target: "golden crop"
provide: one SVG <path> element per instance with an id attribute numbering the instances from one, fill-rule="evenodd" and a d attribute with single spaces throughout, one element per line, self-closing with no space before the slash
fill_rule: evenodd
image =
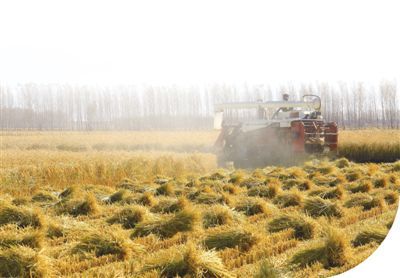
<path id="1" fill-rule="evenodd" d="M 217 132 L 92 132 L 3 132 L 1 137 L 0 204 L 0 276 L 40 277 L 55 276 L 166 277 L 184 276 L 197 277 L 302 277 L 329 276 L 346 271 L 366 259 L 379 245 L 393 222 L 398 205 L 398 195 L 400 191 L 400 162 L 375 164 L 358 164 L 343 158 L 335 160 L 314 160 L 295 167 L 270 167 L 252 170 L 217 169 L 215 156 L 210 151 Z M 373 146 L 376 141 L 383 145 L 398 144 L 399 131 L 343 131 L 340 138 L 341 148 L 348 142 Z"/>

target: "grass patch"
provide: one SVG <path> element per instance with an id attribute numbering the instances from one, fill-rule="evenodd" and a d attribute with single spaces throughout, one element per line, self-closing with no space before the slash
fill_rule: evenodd
<path id="1" fill-rule="evenodd" d="M 295 233 L 295 238 L 303 240 L 311 239 L 314 235 L 315 231 L 315 225 L 309 221 L 305 220 L 305 217 L 297 216 L 283 215 L 273 219 L 272 221 L 268 223 L 268 231 L 273 233 L 282 231 L 288 229 L 293 229 Z"/>
<path id="2" fill-rule="evenodd" d="M 350 166 L 350 163 L 348 159 L 344 158 L 341 158 L 334 161 L 335 166 L 340 169 L 345 168 Z"/>
<path id="3" fill-rule="evenodd" d="M 43 191 L 36 194 L 32 197 L 32 201 L 37 202 L 53 202 L 57 200 L 56 196 L 53 195 L 53 194 L 46 192 Z"/>
<path id="4" fill-rule="evenodd" d="M 387 186 L 389 183 L 389 179 L 385 176 L 386 177 L 381 177 L 377 178 L 373 181 L 375 189 L 376 188 L 383 188 L 387 187 Z"/>
<path id="5" fill-rule="evenodd" d="M 126 189 L 122 189 L 118 191 L 109 196 L 106 200 L 107 203 L 114 203 L 123 201 L 130 195 L 129 191 L 125 190 Z"/>
<path id="6" fill-rule="evenodd" d="M 75 196 L 79 191 L 79 190 L 78 186 L 74 185 L 72 186 L 71 186 L 67 188 L 59 194 L 59 197 L 64 199 L 67 198 L 71 198 Z"/>
<path id="7" fill-rule="evenodd" d="M 25 197 L 18 197 L 20 198 L 16 198 L 12 200 L 12 204 L 16 206 L 25 206 L 29 204 L 31 200 L 29 198 Z"/>
<path id="8" fill-rule="evenodd" d="M 74 200 L 66 199 L 68 200 L 63 200 L 56 204 L 56 207 L 59 214 L 69 214 L 76 217 L 76 216 L 83 215 L 93 215 L 98 213 L 100 209 L 99 208 L 96 198 L 92 194 L 88 194 L 85 200 Z"/>
<path id="9" fill-rule="evenodd" d="M 280 189 L 278 185 L 276 184 L 272 184 L 271 182 L 271 184 L 252 187 L 249 190 L 248 188 L 247 195 L 250 196 L 256 196 L 271 199 L 275 197 L 280 191 Z"/>
<path id="10" fill-rule="evenodd" d="M 156 206 L 152 207 L 150 211 L 156 213 L 174 213 L 182 210 L 187 207 L 189 203 L 187 199 L 183 197 L 178 198 L 180 199 L 174 200 L 166 200 L 160 201 Z"/>
<path id="11" fill-rule="evenodd" d="M 304 267 L 309 266 L 317 262 L 321 262 L 324 267 L 328 269 L 334 267 L 338 267 L 342 266 L 347 263 L 350 257 L 350 248 L 348 243 L 344 234 L 332 229 L 328 229 L 325 236 L 323 243 L 313 248 L 301 250 L 293 256 L 290 262 L 292 264 L 300 267 Z"/>
<path id="12" fill-rule="evenodd" d="M 340 217 L 344 216 L 342 211 L 338 205 L 327 200 L 325 200 L 319 197 L 313 197 L 315 198 L 310 198 L 305 200 L 304 205 L 304 212 L 309 215 L 313 217 L 318 217 L 322 216 L 331 217 Z"/>
<path id="13" fill-rule="evenodd" d="M 356 247 L 361 246 L 367 244 L 371 242 L 375 242 L 379 244 L 384 240 L 387 234 L 386 230 L 374 227 L 369 227 L 369 228 L 358 233 L 354 240 L 352 242 L 353 246 Z"/>
<path id="14" fill-rule="evenodd" d="M 163 184 L 156 189 L 156 195 L 174 196 L 175 194 L 175 192 L 174 187 L 172 183 L 166 183 L 164 184 Z"/>
<path id="15" fill-rule="evenodd" d="M 399 194 L 396 192 L 389 192 L 385 194 L 384 197 L 385 202 L 390 205 L 395 204 L 397 204 L 399 199 Z"/>
<path id="16" fill-rule="evenodd" d="M 392 171 L 395 172 L 400 172 L 400 160 L 398 161 L 393 164 Z"/>
<path id="17" fill-rule="evenodd" d="M 142 196 L 137 199 L 135 199 L 131 202 L 133 202 L 140 205 L 152 207 L 153 206 L 156 204 L 157 204 L 157 200 L 153 195 L 151 192 L 146 192 L 142 194 Z"/>
<path id="18" fill-rule="evenodd" d="M 297 188 L 301 191 L 306 191 L 312 189 L 313 185 L 311 181 L 309 180 L 304 180 L 299 184 L 298 183 Z"/>
<path id="19" fill-rule="evenodd" d="M 151 234 L 155 234 L 161 238 L 169 238 L 173 236 L 179 232 L 184 232 L 193 231 L 196 227 L 200 220 L 200 216 L 197 212 L 193 210 L 186 209 L 177 213 L 172 217 L 168 219 L 164 219 L 144 222 L 138 224 L 131 235 L 132 238 L 137 237 L 141 237 L 146 236 Z"/>
<path id="20" fill-rule="evenodd" d="M 357 185 L 350 187 L 349 190 L 350 192 L 355 193 L 363 192 L 364 193 L 369 192 L 371 191 L 373 187 L 370 181 L 364 181 Z"/>
<path id="21" fill-rule="evenodd" d="M 254 278 L 277 278 L 282 277 L 281 273 L 277 270 L 269 260 L 264 260 L 260 263 L 258 272 L 254 275 Z"/>
<path id="22" fill-rule="evenodd" d="M 113 216 L 106 221 L 111 224 L 117 224 L 115 223 L 121 224 L 123 228 L 127 229 L 131 229 L 135 227 L 138 223 L 144 220 L 146 215 L 146 211 L 143 207 L 137 206 L 132 207 L 123 208 Z"/>
<path id="23" fill-rule="evenodd" d="M 208 228 L 215 227 L 217 226 L 231 224 L 233 221 L 233 217 L 232 212 L 228 207 L 222 206 L 213 206 L 211 209 L 206 211 L 203 215 L 203 227 L 207 229 Z"/>
<path id="24" fill-rule="evenodd" d="M 384 206 L 384 202 L 382 198 L 369 196 L 371 195 L 361 193 L 361 194 L 358 195 L 353 197 L 344 203 L 344 206 L 348 208 L 360 206 L 361 207 L 365 210 L 369 210 L 373 208 L 378 207 L 383 208 Z"/>
<path id="25" fill-rule="evenodd" d="M 215 251 L 205 251 L 191 243 L 189 243 L 185 246 L 180 246 L 172 248 L 156 253 L 154 257 L 146 262 L 142 270 L 145 273 L 156 269 L 159 277 L 198 277 L 221 278 L 231 278 L 236 277 L 228 271 L 225 267 Z"/>
<path id="26" fill-rule="evenodd" d="M 201 180 L 209 179 L 210 180 L 222 180 L 226 178 L 227 177 L 223 172 L 217 171 L 208 176 L 204 176 L 206 177 L 201 178 Z"/>
<path id="27" fill-rule="evenodd" d="M 242 251 L 246 251 L 250 249 L 257 241 L 256 237 L 252 233 L 244 231 L 239 231 L 235 229 L 230 231 L 225 231 L 209 235 L 205 238 L 203 242 L 204 246 L 208 249 L 214 249 L 219 250 L 227 248 L 232 248 L 236 247 Z"/>
<path id="28" fill-rule="evenodd" d="M 240 191 L 240 187 L 239 187 L 235 185 L 229 184 L 227 184 L 223 186 L 223 190 L 228 193 L 231 194 L 235 195 L 239 193 Z"/>
<path id="29" fill-rule="evenodd" d="M 26 231 L 22 233 L 8 230 L 4 230 L 0 232 L 0 247 L 4 248 L 5 247 L 7 248 L 20 245 L 28 247 L 35 249 L 39 249 L 43 246 L 44 240 L 44 236 L 42 232 L 38 230 L 36 230 Z"/>
<path id="30" fill-rule="evenodd" d="M 302 181 L 298 179 L 285 179 L 287 180 L 283 180 L 282 185 L 282 189 L 284 190 L 288 190 L 299 185 Z"/>
<path id="31" fill-rule="evenodd" d="M 123 260 L 129 258 L 131 254 L 131 247 L 124 238 L 113 235 L 105 235 L 102 233 L 93 233 L 83 237 L 80 241 L 72 250 L 72 254 L 78 254 L 93 253 L 97 257 L 108 255 L 115 255 L 119 259 Z"/>
<path id="32" fill-rule="evenodd" d="M 342 186 L 342 184 L 346 182 L 346 180 L 345 176 L 340 176 L 342 175 L 338 176 L 337 176 L 333 179 L 328 181 L 328 185 L 329 187 L 333 187 Z"/>
<path id="33" fill-rule="evenodd" d="M 65 236 L 64 228 L 59 225 L 53 224 L 55 223 L 50 223 L 47 227 L 47 231 L 46 235 L 47 237 L 52 239 L 61 237 Z"/>
<path id="34" fill-rule="evenodd" d="M 355 143 L 347 143 L 339 145 L 339 156 L 348 158 L 350 160 L 359 163 L 364 163 L 368 162 L 372 163 L 395 162 L 400 156 L 400 145 L 397 141 L 397 143 L 362 143 L 359 142 Z"/>
<path id="35" fill-rule="evenodd" d="M 309 196 L 317 196 L 322 198 L 323 199 L 337 199 L 339 200 L 343 198 L 344 194 L 344 190 L 342 186 L 337 186 L 336 188 L 329 190 L 317 190 L 310 192 Z"/>
<path id="36" fill-rule="evenodd" d="M 248 199 L 249 200 L 242 201 L 238 203 L 235 207 L 236 212 L 237 211 L 242 212 L 247 216 L 256 215 L 254 214 L 268 213 L 268 209 L 266 204 L 264 201 L 260 200 Z"/>
<path id="37" fill-rule="evenodd" d="M 273 203 L 280 207 L 280 208 L 284 208 L 293 206 L 297 206 L 301 205 L 303 200 L 303 196 L 298 192 L 295 192 L 291 193 L 284 193 L 279 195 L 274 198 Z"/>
<path id="38" fill-rule="evenodd" d="M 263 185 L 264 183 L 264 182 L 253 177 L 249 177 L 240 182 L 240 187 L 244 187 L 248 189 L 256 186 Z"/>
<path id="39" fill-rule="evenodd" d="M 34 278 L 45 277 L 49 274 L 49 266 L 45 257 L 36 252 L 32 249 L 28 247 L 22 246 L 15 246 L 5 249 L 0 249 L 0 277 L 30 277 Z"/>
<path id="40" fill-rule="evenodd" d="M 283 183 L 282 189 L 285 190 L 289 190 L 295 187 L 299 190 L 301 191 L 305 191 L 309 190 L 313 187 L 313 183 L 310 180 L 306 179 L 286 179 L 288 180 L 284 180 Z"/>
<path id="41" fill-rule="evenodd" d="M 131 179 L 125 178 L 117 185 L 117 188 L 122 189 L 128 190 L 134 192 L 136 192 L 139 188 L 139 186 L 135 183 L 137 182 Z"/>
<path id="42" fill-rule="evenodd" d="M 317 168 L 316 171 L 324 175 L 327 175 L 333 173 L 335 171 L 335 167 L 331 165 L 327 164 L 326 165 L 322 165 Z"/>
<path id="43" fill-rule="evenodd" d="M 236 171 L 230 174 L 230 176 L 229 181 L 227 182 L 235 184 L 239 184 L 242 186 L 246 186 L 246 184 L 241 184 L 244 181 L 245 177 L 245 173 L 241 171 Z"/>
<path id="44" fill-rule="evenodd" d="M 29 209 L 26 209 L 17 207 L 10 205 L 4 204 L 0 204 L 0 226 L 10 224 L 14 224 L 19 227 L 24 228 L 30 226 L 34 228 L 42 228 L 44 225 L 44 218 L 40 212 Z"/>
<path id="45" fill-rule="evenodd" d="M 353 182 L 360 179 L 362 177 L 362 173 L 359 171 L 350 171 L 346 174 L 345 178 L 346 176 L 347 181 L 352 182 Z"/>
<path id="46" fill-rule="evenodd" d="M 196 198 L 195 199 L 196 202 L 200 204 L 210 204 L 208 205 L 215 204 L 230 204 L 230 202 L 231 202 L 229 197 L 222 194 L 210 193 L 205 193 L 201 192 L 203 193 L 198 194 Z"/>

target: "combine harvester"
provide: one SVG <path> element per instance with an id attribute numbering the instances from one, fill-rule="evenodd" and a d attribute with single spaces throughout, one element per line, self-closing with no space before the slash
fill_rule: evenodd
<path id="1" fill-rule="evenodd" d="M 249 168 L 262 167 L 268 165 L 291 165 L 312 154 L 323 154 L 330 153 L 336 154 L 338 142 L 338 128 L 336 122 L 325 122 L 320 112 L 321 104 L 320 97 L 313 95 L 304 95 L 301 101 L 288 101 L 289 96 L 285 93 L 283 101 L 221 103 L 215 106 L 214 128 L 222 130 L 215 144 L 217 151 L 219 166 L 223 167 L 232 161 L 234 166 L 240 168 Z M 236 115 L 254 115 L 244 120 Z M 234 120 L 224 119 L 224 116 L 233 116 L 237 116 Z M 275 111 L 270 118 L 266 116 L 271 110 Z"/>

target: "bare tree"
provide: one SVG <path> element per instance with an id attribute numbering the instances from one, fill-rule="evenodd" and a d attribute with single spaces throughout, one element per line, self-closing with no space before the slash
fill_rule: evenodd
<path id="1" fill-rule="evenodd" d="M 338 122 L 341 128 L 358 128 L 371 127 L 400 128 L 399 92 L 395 82 L 384 81 L 377 87 L 366 87 L 363 83 L 349 84 L 342 82 L 335 85 L 325 83 L 293 85 L 293 83 L 283 84 L 275 90 L 263 84 L 245 84 L 241 86 L 234 86 L 227 84 L 212 84 L 200 87 L 196 86 L 183 87 L 175 86 L 146 86 L 142 88 L 131 86 L 79 86 L 48 84 L 24 84 L 12 87 L 0 85 L 1 108 L 1 118 L 0 125 L 2 129 L 24 128 L 35 129 L 62 129 L 77 130 L 114 129 L 137 129 L 186 128 L 212 128 L 213 105 L 220 102 L 237 101 L 251 101 L 280 99 L 282 93 L 289 93 L 292 99 L 298 99 L 305 94 L 315 94 L 321 96 L 323 113 L 327 120 Z M 243 110 L 238 112 L 228 111 L 228 117 L 250 117 L 255 116 L 247 111 Z M 274 111 L 268 111 L 268 115 Z"/>

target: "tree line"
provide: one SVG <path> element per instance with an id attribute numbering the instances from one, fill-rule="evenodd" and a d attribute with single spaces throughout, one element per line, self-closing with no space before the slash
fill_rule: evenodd
<path id="1" fill-rule="evenodd" d="M 320 95 L 322 102 L 322 112 L 327 121 L 336 121 L 341 128 L 365 128 L 369 127 L 388 128 L 400 128 L 400 100 L 399 91 L 395 82 L 385 81 L 376 86 L 368 86 L 362 83 L 337 83 L 333 84 L 323 83 L 294 85 L 290 84 L 274 87 L 262 84 L 242 85 L 212 84 L 204 86 L 79 86 L 64 84 L 37 84 L 33 83 L 8 86 L 0 83 L 0 92 L 1 102 L 0 106 L 1 118 L 0 125 L 1 129 L 76 130 L 140 130 L 163 129 L 208 129 L 213 127 L 214 103 L 237 101 L 280 100 L 283 93 L 288 93 L 291 99 L 299 100 L 302 95 L 309 94 Z"/>

